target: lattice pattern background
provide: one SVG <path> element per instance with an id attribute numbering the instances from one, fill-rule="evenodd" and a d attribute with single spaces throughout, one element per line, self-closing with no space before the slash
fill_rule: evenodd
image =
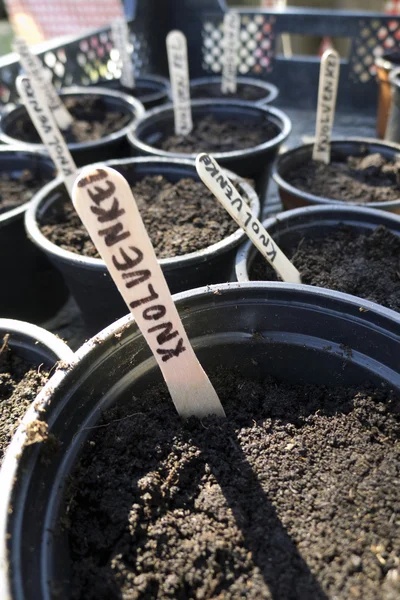
<path id="1" fill-rule="evenodd" d="M 241 75 L 255 75 L 259 76 L 272 70 L 272 65 L 275 52 L 275 38 L 274 25 L 276 21 L 275 16 L 258 14 L 259 15 L 241 15 L 241 24 L 238 71 Z M 203 68 L 205 72 L 217 74 L 221 72 L 222 68 L 223 46 L 223 22 L 220 17 L 206 17 L 203 26 L 202 34 L 203 42 Z"/>
<path id="2" fill-rule="evenodd" d="M 72 85 L 87 85 L 94 84 L 100 81 L 109 80 L 120 77 L 121 71 L 121 63 L 118 50 L 114 49 L 110 30 L 105 30 L 91 35 L 87 37 L 46 52 L 40 55 L 44 65 L 53 73 L 53 82 L 58 89 Z M 146 71 L 149 61 L 149 52 L 148 41 L 143 33 L 131 31 L 132 60 L 136 76 Z M 16 100 L 15 80 L 20 71 L 19 63 L 15 63 L 0 68 L 0 103 L 5 104 Z M 66 72 L 67 61 L 69 68 Z"/>
<path id="3" fill-rule="evenodd" d="M 386 19 L 360 20 L 359 25 L 359 32 L 353 43 L 352 53 L 350 59 L 350 78 L 354 81 L 365 83 L 375 77 L 376 72 L 375 59 L 386 53 L 400 49 L 400 20 L 395 18 Z"/>

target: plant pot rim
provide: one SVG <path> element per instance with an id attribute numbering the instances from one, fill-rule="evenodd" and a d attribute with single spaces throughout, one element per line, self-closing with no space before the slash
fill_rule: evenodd
<path id="1" fill-rule="evenodd" d="M 128 124 L 118 131 L 108 134 L 101 138 L 84 142 L 75 142 L 66 144 L 71 152 L 86 149 L 95 149 L 103 145 L 117 140 L 126 136 L 135 120 L 145 114 L 145 110 L 143 104 L 135 98 L 121 92 L 99 86 L 94 88 L 79 86 L 62 88 L 59 93 L 60 97 L 69 96 L 93 96 L 110 97 L 123 102 L 129 107 L 132 112 L 131 118 Z M 24 142 L 15 138 L 11 137 L 5 133 L 3 127 L 4 121 L 17 111 L 22 112 L 26 112 L 26 108 L 23 104 L 5 110 L 2 115 L 0 121 L 0 139 L 3 143 L 16 145 L 17 144 L 27 150 L 44 152 L 45 146 L 41 143 Z"/>
<path id="2" fill-rule="evenodd" d="M 44 160 L 50 167 L 52 164 L 55 172 L 55 167 L 50 158 L 44 151 L 28 149 L 25 146 L 17 144 L 10 145 L 0 145 L 0 160 L 4 154 L 13 154 L 26 155 L 20 157 L 24 159 L 28 159 L 34 156 Z M 2 213 L 0 213 L 0 227 L 7 225 L 19 218 L 26 211 L 32 199 L 12 209 Z M 8 170 L 0 167 L 0 172 L 8 172 Z M 17 156 L 12 158 L 18 158 Z"/>
<path id="3" fill-rule="evenodd" d="M 69 363 L 74 360 L 74 353 L 64 341 L 49 331 L 41 327 L 28 322 L 14 319 L 0 318 L 0 336 L 7 332 L 26 337 L 31 338 L 33 344 L 38 342 L 52 351 L 59 360 Z"/>
<path id="4" fill-rule="evenodd" d="M 36 215 L 40 206 L 53 191 L 64 183 L 61 176 L 40 189 L 30 202 L 25 214 L 25 225 L 28 236 L 38 247 L 53 255 L 65 262 L 77 264 L 91 270 L 103 271 L 106 267 L 104 261 L 100 258 L 93 258 L 77 254 L 59 247 L 44 236 L 39 227 Z M 160 266 L 167 270 L 174 268 L 178 265 L 186 266 L 207 260 L 211 256 L 225 251 L 231 247 L 238 246 L 246 234 L 239 226 L 235 232 L 223 239 L 201 250 L 169 258 L 157 259 Z M 137 157 L 112 160 L 94 164 L 93 167 L 100 167 L 104 166 L 115 167 L 119 165 L 140 164 L 155 164 L 180 166 L 193 168 L 193 175 L 196 175 L 195 162 L 190 160 L 175 159 L 152 156 L 153 157 Z M 260 211 L 260 206 L 258 196 L 251 186 L 240 177 L 230 171 L 224 170 L 234 182 L 238 182 L 249 198 L 253 215 L 258 216 Z"/>
<path id="5" fill-rule="evenodd" d="M 148 74 L 144 75 L 140 75 L 134 79 L 138 82 L 143 81 L 144 83 L 147 79 L 149 81 L 153 81 L 159 84 L 163 89 L 156 91 L 151 92 L 142 96 L 140 101 L 142 104 L 155 102 L 160 101 L 166 96 L 169 98 L 171 97 L 170 84 L 168 78 L 159 75 Z"/>
<path id="6" fill-rule="evenodd" d="M 160 89 L 150 92 L 147 94 L 143 95 L 139 101 L 143 104 L 161 101 L 166 95 L 169 99 L 171 96 L 169 79 L 161 75 L 149 74 L 135 76 L 135 81 L 140 85 L 142 81 L 145 86 L 147 81 L 150 81 L 160 85 Z M 110 78 L 112 79 L 101 80 L 93 86 L 93 89 L 97 89 L 102 87 L 102 83 L 109 83 L 120 82 L 120 78 Z M 129 91 L 125 88 L 124 94 L 130 96 Z M 138 99 L 135 95 L 135 87 L 131 91 L 134 97 Z M 104 89 L 110 89 L 109 87 Z"/>
<path id="7" fill-rule="evenodd" d="M 275 216 L 266 218 L 262 224 L 267 231 L 278 222 L 283 224 L 299 215 L 306 215 L 311 218 L 326 214 L 331 216 L 332 212 L 348 213 L 350 217 L 357 213 L 381 220 L 383 218 L 398 223 L 400 229 L 400 216 L 390 212 L 386 212 L 373 208 L 351 205 L 350 206 L 341 204 L 329 205 L 305 206 L 285 211 L 280 213 Z M 240 246 L 237 253 L 235 261 L 235 274 L 239 283 L 246 284 L 254 282 L 249 279 L 247 263 L 250 255 L 254 246 L 250 239 Z M 397 315 L 400 320 L 400 313 L 374 302 L 366 300 L 352 294 L 346 294 L 342 292 L 335 292 L 355 299 L 364 306 L 368 304 L 373 306 L 383 308 L 393 314 Z M 327 288 L 320 288 L 307 284 L 296 284 L 301 286 L 301 287 L 332 291 Z"/>
<path id="8" fill-rule="evenodd" d="M 0 475 L 0 485 L 3 492 L 0 496 L 0 598 L 11 598 L 11 593 L 16 589 L 16 597 L 23 599 L 19 547 L 8 546 L 15 538 L 8 538 L 9 524 L 13 520 L 13 526 L 21 535 L 23 526 L 21 503 L 24 504 L 30 481 L 25 477 L 18 491 L 20 502 L 14 497 L 14 491 L 18 481 L 19 462 L 31 458 L 35 463 L 38 459 L 39 447 L 28 451 L 24 446 L 27 425 L 39 417 L 43 418 L 42 411 L 47 411 L 45 419 L 51 428 L 61 408 L 60 404 L 53 401 L 55 394 L 77 388 L 80 384 L 80 374 L 99 367 L 103 360 L 101 353 L 103 344 L 107 342 L 114 347 L 118 345 L 122 350 L 130 336 L 139 334 L 132 315 L 127 315 L 109 326 L 83 345 L 75 354 L 72 369 L 67 370 L 62 368 L 53 375 L 26 413 L 6 452 Z M 237 308 L 237 303 L 244 300 L 251 304 L 271 301 L 289 310 L 295 305 L 306 310 L 318 310 L 324 301 L 323 311 L 333 317 L 337 316 L 343 319 L 344 312 L 348 321 L 367 328 L 372 332 L 379 333 L 383 330 L 394 339 L 398 340 L 400 335 L 400 315 L 366 301 L 367 312 L 359 312 L 359 305 L 354 297 L 339 292 L 329 291 L 319 288 L 308 288 L 294 284 L 256 282 L 247 284 L 230 283 L 203 287 L 178 294 L 173 297 L 182 315 L 191 306 L 200 311 L 226 303 Z M 252 322 L 247 322 L 245 327 L 241 326 L 238 332 L 249 340 L 253 339 Z M 59 485 L 58 472 L 71 457 L 68 452 L 63 456 L 64 465 L 57 468 L 57 474 L 52 474 Z M 399 381 L 400 377 L 389 365 L 390 374 Z M 45 520 L 48 525 L 48 512 L 52 511 L 47 507 Z M 15 507 L 12 515 L 9 510 L 11 503 Z M 207 312 L 202 316 L 207 320 Z M 12 565 L 13 573 L 9 572 Z"/>
<path id="9" fill-rule="evenodd" d="M 275 85 L 264 80 L 252 77 L 238 76 L 237 81 L 238 84 L 254 86 L 265 91 L 268 95 L 265 97 L 255 101 L 244 100 L 244 101 L 254 103 L 256 105 L 262 105 L 273 102 L 279 94 L 279 89 Z M 211 75 L 190 79 L 190 88 L 194 88 L 209 84 L 216 84 L 222 81 L 222 77 L 217 75 Z M 227 99 L 229 100 L 229 95 L 227 95 Z M 223 96 L 222 91 L 221 94 Z"/>
<path id="10" fill-rule="evenodd" d="M 280 173 L 279 171 L 283 160 L 304 150 L 308 150 L 311 158 L 313 146 L 313 142 L 299 145 L 284 152 L 279 155 L 272 171 L 272 177 L 278 186 L 287 192 L 300 198 L 307 203 L 316 204 L 348 206 L 354 206 L 370 208 L 374 208 L 391 211 L 393 208 L 400 207 L 400 199 L 395 201 L 377 202 L 364 203 L 350 202 L 323 197 L 302 190 L 288 183 Z M 331 147 L 339 146 L 342 144 L 353 144 L 355 147 L 363 145 L 373 145 L 392 150 L 400 155 L 400 145 L 393 142 L 389 142 L 373 138 L 355 137 L 336 137 L 331 140 Z"/>
<path id="11" fill-rule="evenodd" d="M 280 121 L 280 132 L 272 139 L 249 148 L 222 152 L 211 152 L 212 156 L 218 161 L 223 160 L 246 158 L 257 155 L 273 148 L 278 147 L 289 135 L 291 131 L 291 121 L 284 112 L 277 108 L 266 105 L 258 105 L 251 102 L 230 99 L 228 100 L 222 99 L 202 100 L 200 99 L 191 101 L 191 106 L 194 110 L 199 109 L 206 109 L 211 107 L 220 108 L 227 106 L 236 107 L 244 112 L 247 110 L 254 112 L 258 111 L 272 117 Z M 167 158 L 178 158 L 195 160 L 198 153 L 181 153 L 166 151 L 152 146 L 144 142 L 138 137 L 137 132 L 141 126 L 155 117 L 165 114 L 170 113 L 170 120 L 173 121 L 173 104 L 169 103 L 159 107 L 155 107 L 134 121 L 127 136 L 129 143 L 140 152 L 147 155 L 160 156 Z M 207 151 L 206 149 L 199 148 L 198 152 Z"/>

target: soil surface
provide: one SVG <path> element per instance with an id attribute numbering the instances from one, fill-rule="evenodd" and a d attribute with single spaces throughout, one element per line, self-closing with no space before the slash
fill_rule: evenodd
<path id="1" fill-rule="evenodd" d="M 63 100 L 65 105 L 74 118 L 74 121 L 68 130 L 63 131 L 63 135 L 67 143 L 78 143 L 91 141 L 100 139 L 125 127 L 132 119 L 132 115 L 121 112 L 117 110 L 111 110 L 107 105 L 103 98 L 99 96 L 84 96 L 78 99 L 71 97 L 67 97 Z M 42 143 L 31 120 L 25 111 L 25 113 L 8 126 L 6 131 L 7 135 L 25 142 L 34 143 Z"/>
<path id="2" fill-rule="evenodd" d="M 363 203 L 396 201 L 400 199 L 400 158 L 395 161 L 389 161 L 379 154 L 370 154 L 363 157 L 350 156 L 343 162 L 332 162 L 326 165 L 318 161 L 310 161 L 297 169 L 293 168 L 284 178 L 293 186 L 316 196 L 348 202 Z"/>
<path id="3" fill-rule="evenodd" d="M 46 370 L 30 363 L 15 354 L 8 345 L 8 336 L 0 338 L 0 465 L 5 451 L 13 435 L 26 411 L 39 392 L 47 381 L 48 377 Z"/>
<path id="4" fill-rule="evenodd" d="M 192 131 L 186 136 L 178 136 L 173 133 L 172 124 L 159 143 L 154 145 L 166 151 L 180 153 L 219 152 L 235 151 L 252 147 L 271 140 L 281 132 L 278 126 L 266 119 L 254 121 L 242 116 L 235 119 L 217 119 L 212 116 L 207 116 L 194 122 Z"/>
<path id="5" fill-rule="evenodd" d="M 303 238 L 296 248 L 283 248 L 301 274 L 302 283 L 349 293 L 377 303 L 400 312 L 400 238 L 381 225 L 369 233 L 361 233 L 352 227 L 342 225 L 322 239 Z M 259 252 L 250 267 L 250 280 L 278 280 L 275 272 Z"/>
<path id="6" fill-rule="evenodd" d="M 68 531 L 72 560 L 72 599 L 90 600 L 207 599 L 334 600 L 393 600 L 399 597 L 400 532 L 395 523 L 399 506 L 400 448 L 400 399 L 366 386 L 335 388 L 313 385 L 288 385 L 269 378 L 259 383 L 234 373 L 221 372 L 211 377 L 227 413 L 227 420 L 214 417 L 183 423 L 176 415 L 164 386 L 156 387 L 128 407 L 109 410 L 91 433 L 69 485 L 62 524 Z"/>
<path id="7" fill-rule="evenodd" d="M 4 172 L 0 174 L 0 214 L 17 207 L 29 201 L 33 196 L 49 179 L 46 180 L 34 173 L 28 170 L 23 170 L 17 179 L 13 174 Z"/>
<path id="8" fill-rule="evenodd" d="M 237 225 L 204 184 L 189 178 L 182 179 L 173 184 L 160 175 L 146 177 L 132 187 L 137 204 L 158 258 L 169 258 L 200 250 L 222 240 L 236 231 Z M 69 200 L 47 214 L 41 225 L 41 231 L 52 242 L 65 250 L 91 257 L 100 257 L 86 230 Z"/>
<path id="9" fill-rule="evenodd" d="M 269 95 L 268 91 L 254 85 L 239 83 L 237 85 L 237 89 L 236 93 L 223 93 L 221 90 L 221 83 L 207 83 L 209 84 L 196 85 L 190 88 L 190 92 L 192 99 L 201 98 L 215 98 L 238 99 L 249 101 L 257 101 L 263 98 L 267 99 Z"/>

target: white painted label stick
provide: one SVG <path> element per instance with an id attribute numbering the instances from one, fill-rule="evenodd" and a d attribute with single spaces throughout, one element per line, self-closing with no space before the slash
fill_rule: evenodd
<path id="1" fill-rule="evenodd" d="M 115 48 L 118 50 L 122 64 L 122 72 L 120 80 L 122 85 L 127 88 L 133 89 L 135 86 L 135 82 L 131 57 L 129 50 L 130 43 L 129 34 L 129 29 L 125 19 L 122 17 L 118 17 L 112 21 L 111 26 L 112 36 Z"/>
<path id="2" fill-rule="evenodd" d="M 340 58 L 338 53 L 334 50 L 330 50 L 325 51 L 321 59 L 316 124 L 316 132 L 312 158 L 316 161 L 320 161 L 326 164 L 330 164 L 330 156 L 331 152 L 330 147 L 331 134 L 334 120 L 336 102 L 340 67 Z"/>
<path id="3" fill-rule="evenodd" d="M 196 416 L 201 418 L 209 414 L 224 416 L 224 410 L 212 385 L 197 359 L 183 326 L 147 233 L 129 185 L 122 175 L 113 169 L 106 167 L 96 168 L 89 166 L 82 170 L 73 188 L 73 204 L 107 267 L 113 279 L 151 349 L 161 370 L 177 410 L 182 417 Z"/>
<path id="4" fill-rule="evenodd" d="M 60 98 L 57 91 L 52 84 L 47 73 L 44 69 L 43 65 L 39 57 L 33 54 L 25 40 L 20 37 L 15 37 L 13 44 L 14 51 L 18 53 L 20 58 L 20 63 L 24 71 L 31 79 L 31 83 L 33 87 L 38 87 L 42 92 L 50 109 L 51 110 L 58 125 L 62 130 L 66 129 L 74 122 L 72 117 Z"/>
<path id="5" fill-rule="evenodd" d="M 186 38 L 182 32 L 174 30 L 167 35 L 166 42 L 170 77 L 174 109 L 175 131 L 175 135 L 187 135 L 192 131 L 193 127 L 190 100 L 189 71 L 188 67 L 187 46 Z"/>
<path id="6" fill-rule="evenodd" d="M 74 181 L 76 177 L 76 166 L 51 111 L 47 105 L 44 97 L 38 89 L 34 89 L 28 76 L 18 76 L 16 82 L 17 90 L 40 137 L 48 152 L 55 164 L 59 172 L 64 178 L 65 184 L 70 194 L 71 194 Z"/>
<path id="7" fill-rule="evenodd" d="M 225 173 L 214 159 L 207 154 L 203 153 L 196 156 L 196 169 L 201 179 L 237 223 L 246 233 L 253 243 L 268 261 L 284 282 L 301 283 L 300 273 L 289 260 L 276 244 L 258 219 L 252 215 L 251 209 L 237 191 Z"/>
<path id="8" fill-rule="evenodd" d="M 222 72 L 222 78 L 221 91 L 225 94 L 232 93 L 232 94 L 236 93 L 237 87 L 237 70 L 240 28 L 240 14 L 230 11 L 225 14 L 223 22 L 223 49 Z"/>

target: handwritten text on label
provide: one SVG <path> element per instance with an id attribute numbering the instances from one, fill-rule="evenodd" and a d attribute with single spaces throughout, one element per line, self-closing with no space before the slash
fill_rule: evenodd
<path id="1" fill-rule="evenodd" d="M 203 153 L 197 156 L 196 161 L 196 166 L 199 176 L 228 212 L 231 216 L 244 230 L 255 245 L 281 277 L 283 281 L 297 283 L 301 282 L 299 272 L 275 243 L 260 222 L 252 213 L 249 207 L 236 190 L 227 176 L 213 158 L 207 154 Z"/>
<path id="2" fill-rule="evenodd" d="M 31 78 L 31 82 L 33 86 L 37 85 L 41 90 L 48 105 L 53 114 L 58 125 L 61 129 L 65 129 L 69 127 L 73 121 L 72 117 L 62 102 L 57 91 L 52 84 L 48 75 L 44 68 L 40 59 L 30 51 L 29 46 L 23 38 L 18 37 L 14 39 L 13 46 L 15 50 L 19 55 L 21 64 L 27 75 Z"/>
<path id="3" fill-rule="evenodd" d="M 176 135 L 187 135 L 192 131 L 193 127 L 190 100 L 189 76 L 186 38 L 182 32 L 178 31 L 171 31 L 168 35 L 166 41 L 173 102 L 174 108 L 175 130 Z"/>
<path id="4" fill-rule="evenodd" d="M 183 326 L 147 233 L 128 183 L 119 173 L 108 167 L 99 168 L 87 167 L 76 182 L 73 192 L 73 201 L 76 209 L 106 265 L 122 296 L 134 315 L 137 324 L 148 343 L 159 365 L 178 411 L 182 416 L 214 414 L 224 415 L 224 411 L 215 391 L 197 359 Z"/>
<path id="5" fill-rule="evenodd" d="M 313 160 L 321 161 L 327 165 L 330 161 L 330 145 L 331 135 L 334 119 L 337 93 L 340 65 L 340 58 L 337 52 L 333 50 L 327 50 L 323 55 L 321 61 L 316 124 L 316 134 L 313 152 Z"/>
<path id="6" fill-rule="evenodd" d="M 17 90 L 20 95 L 42 141 L 60 173 L 64 176 L 64 180 L 68 190 L 71 191 L 76 174 L 76 166 L 62 135 L 49 108 L 39 90 L 33 87 L 29 78 L 25 76 L 19 76 L 16 82 Z"/>
<path id="7" fill-rule="evenodd" d="M 221 89 L 223 94 L 232 93 L 236 93 L 237 87 L 237 66 L 240 30 L 240 14 L 230 11 L 225 14 L 223 24 L 223 53 L 222 82 Z"/>

